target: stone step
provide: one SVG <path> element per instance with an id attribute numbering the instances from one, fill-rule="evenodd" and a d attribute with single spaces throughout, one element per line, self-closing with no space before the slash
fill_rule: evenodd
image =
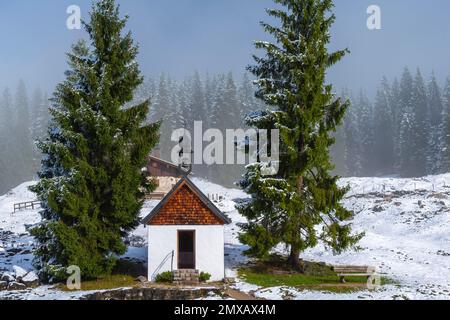
<path id="1" fill-rule="evenodd" d="M 172 272 L 177 273 L 199 273 L 199 270 L 189 269 L 182 269 L 180 270 L 175 270 Z"/>
<path id="2" fill-rule="evenodd" d="M 200 275 L 198 270 L 184 269 L 180 269 L 182 270 L 175 270 L 173 271 L 174 279 L 174 283 L 179 285 L 186 284 L 198 284 Z"/>
<path id="3" fill-rule="evenodd" d="M 190 285 L 195 286 L 199 284 L 199 282 L 197 281 L 174 281 L 173 283 L 176 285 Z"/>
<path id="4" fill-rule="evenodd" d="M 175 275 L 199 275 L 199 273 L 194 271 L 190 272 L 183 271 L 179 272 L 175 271 L 172 273 Z"/>

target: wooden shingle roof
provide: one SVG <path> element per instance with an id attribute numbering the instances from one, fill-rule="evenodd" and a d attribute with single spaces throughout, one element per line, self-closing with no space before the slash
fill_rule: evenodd
<path id="1" fill-rule="evenodd" d="M 184 176 L 164 198 L 152 211 L 148 216 L 143 219 L 143 224 L 150 225 L 221 225 L 230 224 L 231 220 L 218 209 L 195 185 L 187 176 Z"/>

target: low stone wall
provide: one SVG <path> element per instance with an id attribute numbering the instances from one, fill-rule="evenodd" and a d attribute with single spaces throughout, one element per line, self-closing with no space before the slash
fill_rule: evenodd
<path id="1" fill-rule="evenodd" d="M 221 295 L 221 290 L 217 288 L 195 288 L 189 289 L 167 288 L 134 288 L 132 289 L 122 289 L 99 292 L 87 295 L 82 298 L 84 300 L 193 300 L 206 297 L 211 293 Z"/>

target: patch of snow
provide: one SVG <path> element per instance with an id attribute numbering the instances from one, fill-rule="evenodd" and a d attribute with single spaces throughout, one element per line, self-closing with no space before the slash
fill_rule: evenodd
<path id="1" fill-rule="evenodd" d="M 4 272 L 0 280 L 2 281 L 11 282 L 15 281 L 15 278 L 13 274 L 6 272 Z"/>
<path id="2" fill-rule="evenodd" d="M 255 292 L 261 288 L 261 287 L 238 280 L 232 287 L 237 290 L 248 294 L 252 292 Z"/>
<path id="3" fill-rule="evenodd" d="M 39 213 L 39 209 L 33 210 L 14 212 L 14 204 L 29 201 L 35 201 L 36 197 L 32 192 L 28 190 L 29 187 L 35 184 L 35 182 L 28 182 L 20 185 L 5 195 L 0 196 L 0 230 L 12 232 L 18 234 L 22 234 L 26 233 L 26 225 L 32 225 L 38 223 L 41 219 Z"/>
<path id="4" fill-rule="evenodd" d="M 28 289 L 24 291 L 11 292 L 5 291 L 0 291 L 0 300 L 4 299 L 17 300 L 73 300 L 79 300 L 90 293 L 94 293 L 94 291 L 91 292 L 87 291 L 83 292 L 81 291 L 67 292 L 58 290 L 51 286 L 41 286 L 34 289 Z"/>
<path id="5" fill-rule="evenodd" d="M 413 288 L 391 285 L 386 285 L 376 290 L 357 291 L 349 293 L 336 293 L 324 291 L 303 290 L 299 290 L 295 288 L 285 287 L 262 288 L 251 292 L 258 298 L 270 300 L 352 300 L 447 300 L 450 298 L 445 294 L 431 296 L 424 292 L 419 291 Z"/>
<path id="6" fill-rule="evenodd" d="M 26 276 L 23 277 L 22 280 L 24 283 L 31 282 L 39 280 L 39 279 L 35 272 L 32 271 L 28 273 L 27 272 Z"/>
<path id="7" fill-rule="evenodd" d="M 401 299 L 450 299 L 450 238 L 447 233 L 450 228 L 450 174 L 413 179 L 383 178 L 348 178 L 340 180 L 339 185 L 344 186 L 352 187 L 343 204 L 356 213 L 353 223 L 354 232 L 365 232 L 365 236 L 359 244 L 361 251 L 349 251 L 336 256 L 322 245 L 304 252 L 302 258 L 312 261 L 323 262 L 334 265 L 367 265 L 377 267 L 378 272 L 384 273 L 387 277 L 399 283 L 399 285 L 386 285 L 376 290 L 345 294 L 335 294 L 327 292 L 301 290 L 283 287 L 273 288 L 260 288 L 238 281 L 235 288 L 244 292 L 252 292 L 259 297 L 269 299 Z M 226 227 L 226 271 L 228 277 L 236 277 L 236 268 L 248 260 L 242 254 L 246 247 L 240 244 L 238 237 L 239 229 L 236 224 L 246 221 L 234 208 L 235 200 L 249 198 L 245 193 L 239 190 L 230 190 L 202 180 L 193 179 L 199 188 L 206 193 L 217 193 L 226 196 L 218 205 L 233 220 L 232 224 Z M 284 246 L 279 246 L 276 251 L 286 254 Z"/>
<path id="8" fill-rule="evenodd" d="M 21 267 L 14 265 L 13 268 L 14 273 L 16 278 L 22 278 L 27 275 L 28 271 L 24 269 Z"/>

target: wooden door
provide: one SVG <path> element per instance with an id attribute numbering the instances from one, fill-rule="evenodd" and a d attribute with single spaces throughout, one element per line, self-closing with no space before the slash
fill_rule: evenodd
<path id="1" fill-rule="evenodd" d="M 196 265 L 195 256 L 195 231 L 178 231 L 178 269 L 195 269 Z"/>

